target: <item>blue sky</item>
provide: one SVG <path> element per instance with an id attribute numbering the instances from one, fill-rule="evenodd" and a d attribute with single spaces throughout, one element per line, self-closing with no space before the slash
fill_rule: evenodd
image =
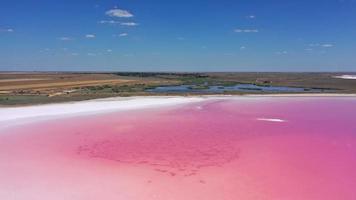
<path id="1" fill-rule="evenodd" d="M 218 1 L 208 0 L 182 1 L 153 0 L 149 1 L 129 0 L 2 0 L 0 10 L 0 70 L 17 70 L 76 71 L 80 70 L 89 71 L 356 71 L 356 0 L 232 0 Z"/>

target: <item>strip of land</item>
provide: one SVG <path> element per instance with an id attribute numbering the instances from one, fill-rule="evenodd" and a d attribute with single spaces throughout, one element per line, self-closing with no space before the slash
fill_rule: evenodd
<path id="1" fill-rule="evenodd" d="M 337 78 L 340 77 L 354 77 L 356 73 L 259 73 L 255 72 L 233 73 L 161 73 L 127 72 L 95 73 L 55 72 L 4 72 L 0 74 L 0 106 L 13 106 L 75 101 L 112 97 L 145 96 L 190 96 L 213 95 L 303 95 L 349 95 L 356 94 L 356 79 L 351 79 Z M 207 88 L 214 87 L 220 88 L 234 86 L 237 84 L 248 84 L 256 87 L 247 87 L 242 90 L 228 90 L 221 92 L 208 91 Z M 175 92 L 177 91 L 171 91 L 155 92 L 153 89 L 157 87 L 174 86 L 179 86 L 181 85 L 188 85 L 191 90 Z M 298 90 L 262 90 L 258 87 L 277 87 L 298 88 Z"/>

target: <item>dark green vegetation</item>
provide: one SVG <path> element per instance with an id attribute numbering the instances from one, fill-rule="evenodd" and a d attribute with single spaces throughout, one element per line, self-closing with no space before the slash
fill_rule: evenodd
<path id="1" fill-rule="evenodd" d="M 331 93 L 356 93 L 356 80 L 350 80 L 334 78 L 336 76 L 347 74 L 356 74 L 354 73 L 271 73 L 262 73 L 211 73 L 207 74 L 212 78 L 217 79 L 228 81 L 237 81 L 243 83 L 253 83 L 263 85 L 279 86 L 298 87 L 319 89 L 330 90 Z"/>
<path id="2" fill-rule="evenodd" d="M 313 89 L 317 89 L 329 93 L 356 94 L 356 80 L 350 80 L 334 78 L 336 76 L 347 74 L 356 74 L 354 73 L 289 73 L 265 72 L 257 73 L 259 72 L 223 73 L 135 73 L 129 72 L 127 73 L 117 73 L 121 76 L 142 77 L 148 77 L 168 80 L 168 82 L 177 82 L 177 85 L 194 85 L 195 89 L 205 89 L 209 86 L 233 86 L 237 84 L 251 84 L 259 86 L 277 86 L 288 87 L 305 88 L 303 93 L 307 93 Z M 249 94 L 245 92 L 241 94 Z"/>
<path id="3" fill-rule="evenodd" d="M 69 73 L 59 72 L 57 73 L 15 73 L 11 74 L 7 73 L 0 74 L 0 105 L 40 104 L 45 103 L 75 101 L 100 98 L 120 96 L 172 95 L 172 93 L 153 93 L 146 90 L 160 86 L 185 85 L 192 85 L 191 89 L 203 91 L 211 86 L 224 87 L 233 86 L 237 84 L 251 84 L 259 86 L 271 87 L 279 86 L 304 88 L 304 91 L 297 93 L 316 93 L 314 89 L 318 89 L 320 93 L 351 94 L 356 94 L 356 80 L 349 80 L 334 78 L 334 76 L 353 73 L 249 73 L 157 73 L 131 72 L 109 73 Z M 251 88 L 246 88 L 246 91 L 225 92 L 222 94 L 234 94 L 238 95 L 249 94 L 269 94 L 269 92 Z M 204 92 L 186 93 L 181 92 L 173 95 L 204 95 Z M 278 93 L 288 94 L 288 92 L 280 92 Z"/>

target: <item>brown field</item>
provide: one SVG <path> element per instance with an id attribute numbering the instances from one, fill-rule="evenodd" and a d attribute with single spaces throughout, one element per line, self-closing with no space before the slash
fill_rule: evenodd
<path id="1" fill-rule="evenodd" d="M 52 80 L 50 81 L 42 81 L 44 80 L 38 81 L 29 80 L 22 82 L 24 81 L 8 82 L 1 82 L 5 84 L 2 86 L 0 86 L 0 90 L 16 90 L 27 89 L 38 90 L 38 91 L 51 89 L 66 88 L 78 87 L 89 86 L 93 86 L 107 84 L 111 85 L 115 84 L 119 84 L 131 82 L 134 80 L 121 80 L 109 79 L 107 80 L 76 80 L 64 82 L 60 81 L 57 82 Z M 16 83 L 20 83 L 21 84 L 16 84 Z"/>
<path id="2" fill-rule="evenodd" d="M 33 73 L 0 73 L 0 91 L 32 90 L 41 91 L 49 91 L 56 90 L 71 89 L 75 87 L 94 86 L 98 85 L 109 84 L 109 85 L 126 83 L 136 81 L 131 79 L 125 78 L 121 78 L 117 76 L 110 74 L 81 74 L 49 73 L 31 74 Z"/>
<path id="3" fill-rule="evenodd" d="M 111 73 L 82 73 L 60 72 L 16 72 L 10 73 L 4 72 L 0 73 L 0 105 L 18 105 L 37 104 L 58 102 L 75 101 L 109 97 L 118 96 L 143 95 L 143 91 L 145 87 L 163 84 L 174 81 L 169 81 L 154 77 L 135 77 L 121 76 Z"/>

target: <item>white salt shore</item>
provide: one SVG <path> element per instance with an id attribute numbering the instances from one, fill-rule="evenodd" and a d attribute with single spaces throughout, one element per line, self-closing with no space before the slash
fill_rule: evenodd
<path id="1" fill-rule="evenodd" d="M 340 76 L 334 76 L 334 78 L 344 79 L 355 80 L 356 80 L 356 75 L 342 75 Z"/>
<path id="2" fill-rule="evenodd" d="M 128 98 L 119 97 L 115 98 L 100 99 L 85 101 L 54 104 L 44 105 L 28 106 L 20 107 L 12 107 L 0 108 L 0 123 L 3 122 L 16 121 L 28 119 L 35 119 L 55 117 L 62 116 L 71 116 L 87 114 L 112 112 L 115 111 L 140 109 L 156 107 L 179 105 L 180 104 L 196 102 L 203 100 L 203 98 L 197 97 L 130 97 Z"/>
<path id="3" fill-rule="evenodd" d="M 287 121 L 283 119 L 271 118 L 259 118 L 256 120 L 261 121 L 274 122 L 283 123 L 281 122 L 285 122 Z"/>
<path id="4" fill-rule="evenodd" d="M 42 119 L 56 118 L 66 116 L 74 116 L 92 114 L 96 114 L 120 111 L 141 109 L 150 108 L 157 108 L 167 106 L 171 106 L 217 99 L 226 99 L 237 98 L 241 100 L 247 100 L 267 98 L 273 98 L 280 97 L 284 98 L 293 97 L 312 97 L 310 98 L 319 97 L 348 97 L 355 98 L 356 94 L 274 94 L 276 95 L 270 94 L 266 95 L 244 95 L 240 96 L 228 95 L 216 95 L 181 97 L 183 96 L 140 97 L 118 97 L 75 102 L 59 103 L 43 105 L 38 105 L 14 107 L 0 107 L 0 125 L 12 125 L 18 122 L 30 121 Z M 259 118 L 258 121 L 281 122 L 286 122 L 282 119 Z"/>

